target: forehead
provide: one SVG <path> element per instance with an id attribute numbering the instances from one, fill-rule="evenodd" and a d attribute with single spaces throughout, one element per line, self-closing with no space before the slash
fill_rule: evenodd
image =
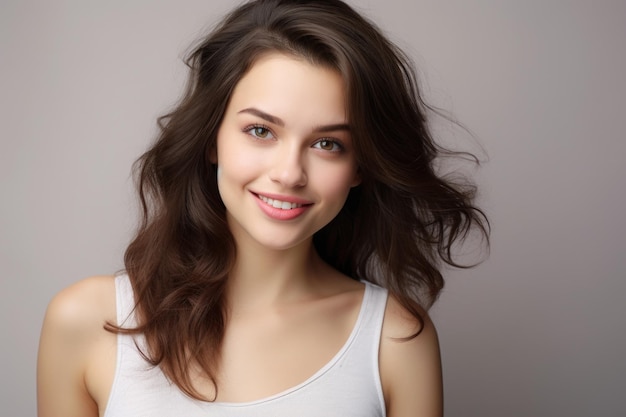
<path id="1" fill-rule="evenodd" d="M 283 119 L 288 123 L 302 123 L 305 119 L 314 124 L 325 123 L 346 123 L 345 92 L 344 82 L 339 72 L 327 67 L 313 64 L 303 59 L 279 53 L 269 53 L 258 58 L 238 83 L 233 91 L 227 112 L 232 111 L 237 112 L 245 108 L 254 107 Z"/>

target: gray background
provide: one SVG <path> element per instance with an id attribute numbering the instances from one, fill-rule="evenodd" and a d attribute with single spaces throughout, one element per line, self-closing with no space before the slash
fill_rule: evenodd
<path id="1" fill-rule="evenodd" d="M 493 247 L 490 259 L 472 271 L 449 271 L 447 288 L 432 311 L 442 341 L 447 416 L 618 416 L 626 406 L 626 325 L 625 165 L 626 53 L 626 2 L 558 0 L 446 1 L 355 0 L 351 2 L 377 22 L 416 59 L 428 100 L 451 112 L 474 132 L 491 159 L 476 174 L 482 188 L 481 200 L 493 223 Z M 112 273 L 122 267 L 121 258 L 134 224 L 134 205 L 130 166 L 156 133 L 155 118 L 175 102 L 185 80 L 185 70 L 180 60 L 189 44 L 235 2 L 198 0 L 173 1 L 5 0 L 0 5 L 0 166 L 1 362 L 0 402 L 3 416 L 35 415 L 35 362 L 40 326 L 48 300 L 60 289 L 88 275 Z M 437 130 L 458 143 L 467 143 L 468 135 L 443 123 Z"/>

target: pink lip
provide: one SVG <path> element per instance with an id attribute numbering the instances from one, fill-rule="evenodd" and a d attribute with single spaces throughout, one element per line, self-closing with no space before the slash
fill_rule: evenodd
<path id="1" fill-rule="evenodd" d="M 258 194 L 252 192 L 259 207 L 266 215 L 272 219 L 285 221 L 295 219 L 303 214 L 311 207 L 312 203 L 309 201 L 295 197 L 287 196 L 283 196 L 275 194 L 260 194 L 269 198 L 286 202 L 300 204 L 304 206 L 287 210 L 276 208 L 266 203 L 258 197 Z"/>

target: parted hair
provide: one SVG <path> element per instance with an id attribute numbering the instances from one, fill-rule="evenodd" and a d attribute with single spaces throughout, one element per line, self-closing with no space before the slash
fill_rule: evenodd
<path id="1" fill-rule="evenodd" d="M 323 260 L 354 279 L 365 279 L 385 287 L 421 322 L 420 307 L 428 308 L 444 286 L 441 269 L 444 264 L 458 266 L 452 249 L 475 229 L 488 240 L 489 224 L 483 212 L 474 204 L 475 189 L 468 180 L 453 182 L 437 174 L 436 162 L 440 156 L 454 154 L 435 143 L 425 117 L 431 111 L 421 98 L 410 59 L 373 24 L 340 0 L 257 0 L 244 3 L 224 18 L 194 49 L 187 58 L 190 74 L 186 91 L 177 106 L 159 119 L 160 134 L 154 144 L 137 161 L 135 167 L 143 218 L 125 254 L 125 267 L 134 288 L 138 326 L 132 329 L 106 324 L 109 331 L 144 335 L 147 345 L 143 356 L 190 396 L 205 400 L 192 385 L 189 369 L 193 363 L 218 388 L 216 377 L 226 320 L 225 284 L 237 253 L 226 220 L 226 210 L 217 189 L 216 169 L 209 156 L 215 148 L 218 130 L 234 87 L 260 56 L 275 51 L 338 71 L 345 83 L 347 113 L 361 184 L 351 190 L 341 213 L 313 237 L 314 246 Z"/>

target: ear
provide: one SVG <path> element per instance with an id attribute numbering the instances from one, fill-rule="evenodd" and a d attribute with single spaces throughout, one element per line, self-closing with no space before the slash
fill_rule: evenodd
<path id="1" fill-rule="evenodd" d="M 361 174 L 360 169 L 356 169 L 358 170 L 355 172 L 353 181 L 351 184 L 351 188 L 353 188 L 361 184 L 362 179 L 361 178 Z"/>
<path id="2" fill-rule="evenodd" d="M 209 161 L 213 164 L 217 164 L 217 152 L 216 145 L 214 145 L 209 149 L 208 153 L 208 157 Z"/>

